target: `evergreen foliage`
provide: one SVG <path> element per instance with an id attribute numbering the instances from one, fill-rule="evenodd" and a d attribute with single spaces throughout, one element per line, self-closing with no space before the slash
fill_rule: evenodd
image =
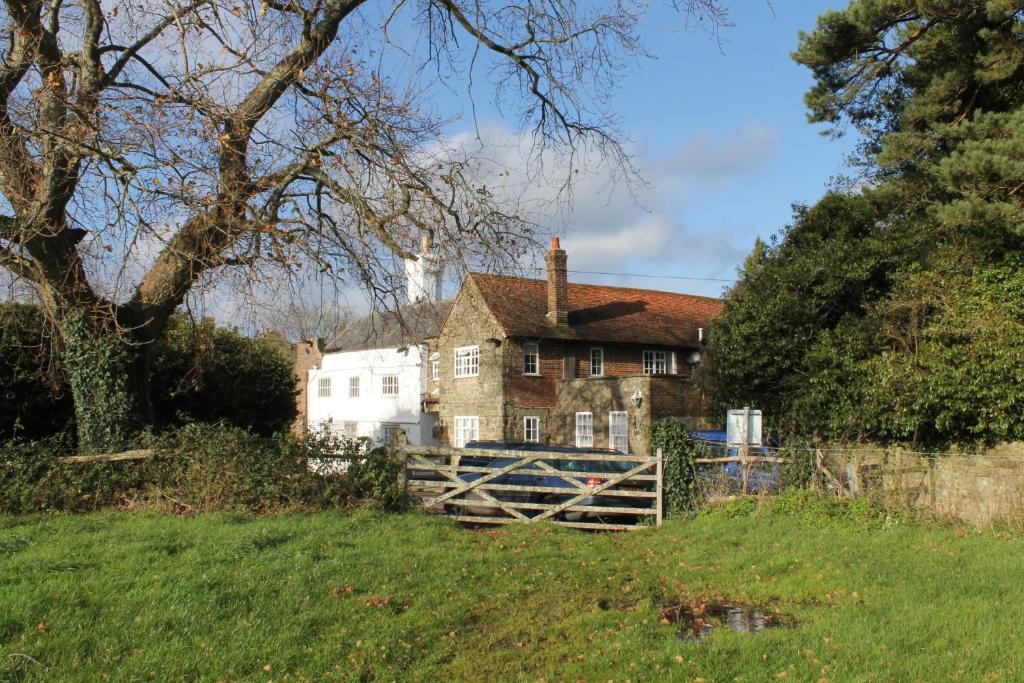
<path id="1" fill-rule="evenodd" d="M 62 462 L 57 459 L 74 451 L 67 439 L 54 438 L 33 442 L 16 440 L 0 444 L 0 514 L 19 514 L 31 512 L 85 512 L 115 507 L 143 507 L 166 511 L 195 513 L 228 510 L 259 512 L 302 509 L 322 509 L 366 504 L 386 509 L 402 509 L 408 500 L 399 478 L 401 464 L 382 448 L 366 452 L 363 443 L 310 436 L 299 440 L 286 433 L 268 439 L 232 426 L 192 424 L 168 431 L 144 444 L 154 452 L 150 459 L 109 462 Z M 309 459 L 321 460 L 338 457 L 351 463 L 347 470 L 323 474 L 312 471 Z"/>
<path id="2" fill-rule="evenodd" d="M 867 181 L 859 194 L 828 194 L 813 207 L 797 207 L 793 223 L 770 245 L 756 245 L 710 338 L 707 382 L 718 406 L 750 404 L 762 408 L 789 433 L 925 445 L 984 442 L 1024 438 L 1018 417 L 1024 404 L 1024 318 L 1021 261 L 1024 244 L 1024 21 L 1019 3 L 994 0 L 894 3 L 887 0 L 853 0 L 846 9 L 824 13 L 813 32 L 802 34 L 794 59 L 812 69 L 816 82 L 806 97 L 810 121 L 831 123 L 836 134 L 849 122 L 867 137 L 857 161 Z"/>

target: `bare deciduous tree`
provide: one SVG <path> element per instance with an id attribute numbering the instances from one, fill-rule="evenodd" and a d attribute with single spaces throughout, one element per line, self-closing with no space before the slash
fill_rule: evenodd
<path id="1" fill-rule="evenodd" d="M 427 235 L 450 260 L 462 263 L 516 258 L 530 241 L 533 227 L 510 202 L 475 181 L 475 159 L 444 143 L 449 118 L 432 110 L 432 90 L 485 71 L 501 105 L 512 107 L 534 141 L 539 160 L 548 152 L 572 155 L 585 145 L 629 169 L 615 120 L 604 108 L 607 94 L 642 51 L 635 32 L 646 5 L 628 0 L 578 3 L 574 0 L 395 0 L 384 4 L 360 0 L 140 0 L 2 0 L 0 27 L 0 265 L 34 285 L 61 332 L 64 358 L 76 401 L 81 447 L 94 450 L 122 447 L 149 418 L 144 384 L 145 350 L 195 285 L 236 271 L 253 280 L 295 275 L 301 268 L 358 281 L 383 298 L 386 266 Z M 722 21 L 716 0 L 678 0 L 681 14 Z"/>
<path id="2" fill-rule="evenodd" d="M 319 338 L 329 340 L 339 333 L 351 319 L 351 314 L 347 309 L 334 302 L 324 302 L 320 305 L 312 305 L 299 301 L 293 301 L 267 305 L 262 307 L 261 324 L 266 331 L 279 333 L 290 342 Z"/>

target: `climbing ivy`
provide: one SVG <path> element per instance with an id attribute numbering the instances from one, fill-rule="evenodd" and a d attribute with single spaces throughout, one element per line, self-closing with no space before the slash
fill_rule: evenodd
<path id="1" fill-rule="evenodd" d="M 84 453 L 111 452 L 127 448 L 134 444 L 147 420 L 145 381 L 145 356 L 141 347 L 133 343 L 125 332 L 118 330 L 101 330 L 81 312 L 73 311 L 64 318 L 61 325 L 63 341 L 61 357 L 74 400 L 79 450 Z"/>
<path id="2" fill-rule="evenodd" d="M 696 485 L 696 469 L 694 460 L 697 456 L 698 447 L 691 437 L 687 428 L 679 422 L 671 419 L 664 419 L 654 422 L 648 429 L 648 437 L 652 451 L 661 448 L 664 459 L 663 471 L 665 512 L 667 516 L 679 516 L 695 511 L 700 503 Z"/>

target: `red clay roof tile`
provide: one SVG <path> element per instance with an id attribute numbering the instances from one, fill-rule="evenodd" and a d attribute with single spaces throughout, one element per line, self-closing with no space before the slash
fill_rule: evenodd
<path id="1" fill-rule="evenodd" d="M 547 318 L 547 281 L 477 273 L 471 273 L 471 277 L 491 311 L 508 336 L 513 336 L 647 344 L 671 346 L 696 346 L 698 342 L 697 328 L 707 326 L 710 318 L 722 310 L 724 302 L 720 299 L 652 290 L 568 283 L 569 327 L 561 328 L 550 325 Z"/>

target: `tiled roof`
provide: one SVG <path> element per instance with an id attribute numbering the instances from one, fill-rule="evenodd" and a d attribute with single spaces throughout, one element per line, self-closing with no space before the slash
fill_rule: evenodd
<path id="1" fill-rule="evenodd" d="M 354 351 L 373 349 L 395 348 L 423 342 L 436 337 L 452 305 L 451 300 L 442 302 L 414 304 L 399 307 L 398 311 L 376 312 L 352 322 L 327 344 L 325 352 Z"/>
<path id="2" fill-rule="evenodd" d="M 486 304 L 508 336 L 513 336 L 647 344 L 671 346 L 697 346 L 697 328 L 707 326 L 709 318 L 722 310 L 724 302 L 720 299 L 652 290 L 568 283 L 569 326 L 565 329 L 549 325 L 547 315 L 547 281 L 473 272 L 471 276 Z"/>

